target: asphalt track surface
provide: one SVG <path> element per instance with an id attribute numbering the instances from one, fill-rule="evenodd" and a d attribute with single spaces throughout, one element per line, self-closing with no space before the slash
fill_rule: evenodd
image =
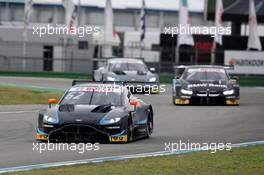
<path id="1" fill-rule="evenodd" d="M 154 111 L 154 133 L 150 139 L 141 140 L 128 144 L 100 144 L 100 151 L 87 151 L 81 155 L 76 151 L 46 151 L 40 154 L 38 151 L 33 151 L 33 146 L 35 130 L 37 123 L 37 118 L 38 110 L 47 107 L 47 105 L 30 105 L 8 106 L 0 106 L 0 168 L 4 168 L 37 164 L 86 159 L 140 153 L 145 153 L 157 151 L 164 151 L 165 143 L 179 143 L 180 140 L 187 143 L 201 143 L 205 142 L 209 143 L 216 142 L 220 143 L 224 142 L 238 143 L 264 140 L 264 89 L 260 88 L 241 88 L 241 106 L 236 107 L 222 106 L 181 106 L 175 107 L 171 102 L 171 88 L 168 84 L 166 93 L 158 95 L 139 95 L 144 101 L 153 105 Z M 71 85 L 71 80 L 64 79 L 30 78 L 0 77 L 0 84 L 15 84 L 21 86 L 27 85 L 53 88 L 68 89 Z"/>

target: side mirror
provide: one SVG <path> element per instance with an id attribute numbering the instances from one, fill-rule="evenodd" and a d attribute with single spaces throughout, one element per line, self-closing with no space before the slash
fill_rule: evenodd
<path id="1" fill-rule="evenodd" d="M 151 72 L 156 72 L 156 68 L 152 67 L 150 69 Z"/>
<path id="2" fill-rule="evenodd" d="M 231 78 L 237 81 L 239 81 L 239 77 L 238 76 L 234 76 Z"/>
<path id="3" fill-rule="evenodd" d="M 232 84 L 236 84 L 239 83 L 239 77 L 238 76 L 234 76 L 232 77 L 231 78 L 229 82 Z"/>
<path id="4" fill-rule="evenodd" d="M 138 102 L 136 101 L 130 101 L 130 103 L 129 101 L 130 105 L 134 107 L 133 112 L 137 111 L 136 110 L 136 106 L 138 105 Z"/>
<path id="5" fill-rule="evenodd" d="M 134 106 L 135 108 L 138 104 L 138 102 L 137 101 L 130 101 L 130 105 Z"/>
<path id="6" fill-rule="evenodd" d="M 49 108 L 51 108 L 51 104 L 56 104 L 57 102 L 57 100 L 53 98 L 48 100 L 49 106 Z"/>
<path id="7" fill-rule="evenodd" d="M 102 67 L 99 67 L 98 70 L 103 70 L 104 69 L 103 65 Z"/>

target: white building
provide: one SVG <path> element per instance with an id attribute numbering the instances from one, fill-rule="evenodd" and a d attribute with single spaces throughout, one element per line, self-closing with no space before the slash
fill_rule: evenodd
<path id="1" fill-rule="evenodd" d="M 66 49 L 63 44 L 65 37 L 60 36 L 37 39 L 29 34 L 27 48 L 27 52 L 26 57 L 33 58 L 39 59 L 38 66 L 34 66 L 36 62 L 27 65 L 27 70 L 38 71 L 46 70 L 63 71 L 87 72 L 91 71 L 91 59 L 94 55 L 95 47 L 91 35 L 84 38 L 71 38 Z M 14 64 L 7 63 L 5 59 L 13 57 L 21 58 L 23 37 L 24 0 L 0 0 L 0 62 L 4 63 L 0 69 L 21 69 L 21 64 L 17 64 L 17 59 Z M 158 45 L 160 34 L 165 26 L 176 26 L 178 23 L 178 1 L 164 0 L 146 0 L 147 12 L 146 23 L 147 29 L 145 44 L 147 51 L 143 53 L 143 57 L 154 58 L 151 60 L 145 59 L 149 61 L 158 61 L 159 57 L 157 52 L 152 52 L 152 45 Z M 139 32 L 140 16 L 141 0 L 112 0 L 114 12 L 115 26 L 121 40 L 121 45 L 128 49 L 122 49 L 117 55 L 132 56 L 138 56 L 142 54 L 131 44 L 139 41 Z M 49 24 L 53 25 L 65 23 L 64 10 L 60 0 L 35 0 L 32 13 L 30 19 L 30 27 L 38 25 Z M 79 7 L 79 15 L 78 22 L 80 26 L 85 25 L 97 26 L 102 28 L 104 24 L 104 10 L 105 0 L 81 0 L 79 6 L 79 1 L 75 0 L 75 4 Z M 191 20 L 193 25 L 208 25 L 209 23 L 203 20 L 203 12 L 204 0 L 189 0 L 190 6 L 190 12 Z M 84 66 L 83 60 L 89 60 L 90 63 Z M 46 61 L 42 60 L 47 57 Z M 73 62 L 77 60 L 79 62 Z M 11 65 L 11 67 L 6 67 Z"/>

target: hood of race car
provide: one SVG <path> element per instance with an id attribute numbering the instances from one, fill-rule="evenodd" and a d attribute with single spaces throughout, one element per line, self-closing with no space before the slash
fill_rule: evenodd
<path id="1" fill-rule="evenodd" d="M 56 117 L 58 120 L 59 124 L 71 124 L 75 123 L 80 124 L 99 124 L 102 119 L 110 117 L 121 117 L 123 113 L 123 109 L 120 107 L 116 107 L 110 106 L 106 107 L 102 107 L 95 105 L 74 105 L 74 107 L 66 107 L 60 110 L 60 106 L 55 107 L 47 111 L 46 115 L 53 116 L 51 117 Z"/>
<path id="2" fill-rule="evenodd" d="M 200 82 L 191 81 L 187 82 L 184 82 L 182 86 L 182 88 L 187 89 L 194 91 L 209 91 L 207 90 L 214 91 L 222 91 L 227 89 L 232 88 L 232 85 L 227 83 L 228 82 Z"/>
<path id="3" fill-rule="evenodd" d="M 121 73 L 116 73 L 118 72 L 113 73 L 109 73 L 109 76 L 116 78 L 117 81 L 127 81 L 134 82 L 132 81 L 139 82 L 149 82 L 150 79 L 154 77 L 155 77 L 157 82 L 158 79 L 156 75 L 151 73 L 150 71 L 146 72 L 129 71 L 124 71 Z"/>

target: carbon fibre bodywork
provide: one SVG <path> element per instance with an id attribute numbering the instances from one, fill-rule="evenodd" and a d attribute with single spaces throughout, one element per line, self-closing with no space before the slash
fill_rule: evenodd
<path id="1" fill-rule="evenodd" d="M 231 80 L 224 66 L 187 66 L 180 77 L 173 79 L 172 86 L 172 90 L 173 94 L 172 98 L 173 104 L 178 105 L 239 105 L 240 101 L 240 89 L 239 85 L 238 80 Z M 216 78 L 209 81 L 203 79 L 199 79 L 200 76 L 193 76 L 195 72 L 188 76 L 198 77 L 198 78 L 189 80 L 187 75 L 189 70 L 193 70 L 198 69 L 202 71 L 212 72 L 216 75 L 221 73 L 222 79 L 217 79 L 221 76 L 215 76 Z"/>
<path id="2" fill-rule="evenodd" d="M 125 82 L 130 84 L 133 85 L 134 89 L 144 87 L 142 88 L 147 90 L 145 91 L 149 91 L 152 93 L 158 93 L 159 91 L 159 77 L 157 74 L 153 73 L 150 70 L 154 68 L 148 69 L 142 59 L 132 58 L 113 58 L 109 59 L 97 59 L 98 62 L 102 61 L 104 62 L 103 66 L 93 71 L 93 80 L 96 81 L 104 81 L 121 82 Z M 132 93 L 137 93 L 137 91 L 132 91 L 132 88 L 131 90 Z"/>
<path id="3" fill-rule="evenodd" d="M 149 136 L 153 131 L 153 113 L 152 106 L 133 96 L 131 94 L 127 88 L 122 88 L 120 95 L 121 102 L 120 105 L 98 105 L 94 104 L 90 105 L 70 104 L 62 104 L 63 99 L 65 99 L 67 95 L 71 90 L 67 91 L 58 104 L 46 109 L 40 111 L 38 118 L 38 125 L 36 137 L 37 140 L 45 140 L 63 142 L 127 142 Z M 89 84 L 74 85 L 71 89 L 75 88 L 99 87 L 99 86 L 104 88 L 107 85 L 98 83 L 91 83 Z M 137 106 L 131 106 L 130 101 L 137 101 Z M 101 97 L 102 102 L 106 100 Z M 152 128 L 148 128 L 150 124 Z M 129 128 L 131 128 L 131 134 Z"/>

